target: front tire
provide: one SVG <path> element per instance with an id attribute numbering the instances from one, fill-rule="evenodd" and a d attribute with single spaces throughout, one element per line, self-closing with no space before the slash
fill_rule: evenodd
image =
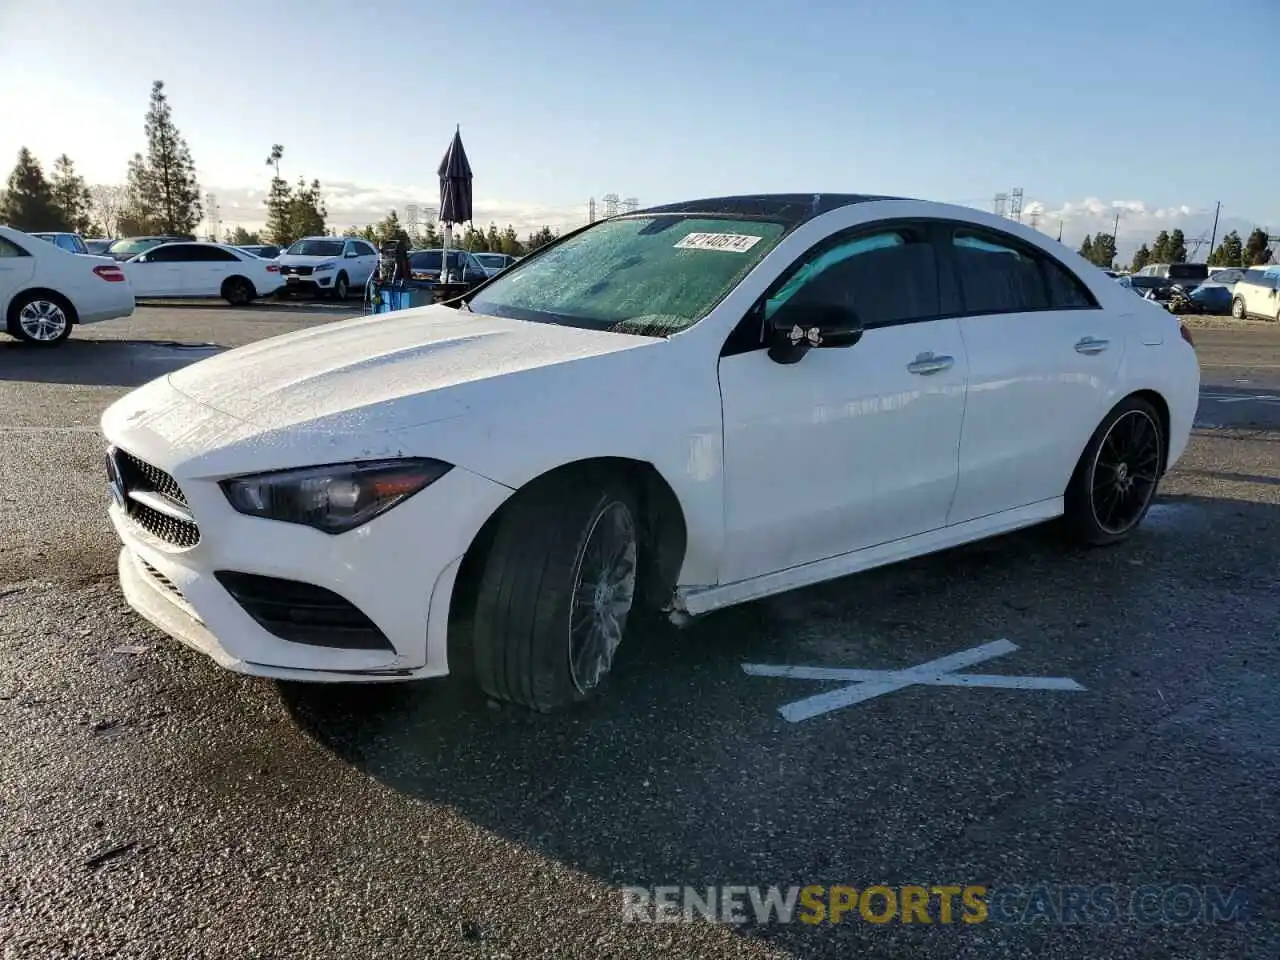
<path id="1" fill-rule="evenodd" d="M 1245 319 L 1246 315 L 1245 305 L 1242 299 L 1238 297 L 1233 299 L 1231 310 L 1231 316 L 1238 320 Z"/>
<path id="2" fill-rule="evenodd" d="M 1150 403 L 1140 397 L 1129 397 L 1112 409 L 1095 431 L 1079 460 L 1065 495 L 1065 519 L 1068 532 L 1075 540 L 1090 545 L 1107 545 L 1125 540 L 1144 519 L 1154 499 L 1164 464 L 1166 443 L 1159 415 Z"/>
<path id="3" fill-rule="evenodd" d="M 584 477 L 550 483 L 517 495 L 500 522 L 485 560 L 476 600 L 472 640 L 476 680 L 487 695 L 547 713 L 592 697 L 606 682 L 635 600 L 640 540 L 637 504 L 630 488 L 615 479 L 593 480 Z"/>
<path id="4" fill-rule="evenodd" d="M 334 298 L 339 301 L 346 301 L 349 295 L 349 281 L 345 273 L 339 273 L 335 281 L 332 293 Z"/>
<path id="5" fill-rule="evenodd" d="M 11 305 L 7 321 L 7 333 L 26 344 L 42 347 L 52 347 L 63 343 L 70 335 L 74 320 L 74 310 L 68 302 L 53 294 L 31 293 L 17 297 Z"/>

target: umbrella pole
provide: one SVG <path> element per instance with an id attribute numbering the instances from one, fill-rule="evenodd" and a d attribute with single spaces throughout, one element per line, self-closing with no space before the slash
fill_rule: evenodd
<path id="1" fill-rule="evenodd" d="M 448 253 L 451 245 L 452 233 L 452 224 L 446 223 L 444 226 L 442 262 L 441 267 L 441 274 L 442 281 L 446 283 L 450 281 L 448 269 L 449 262 L 448 257 Z"/>

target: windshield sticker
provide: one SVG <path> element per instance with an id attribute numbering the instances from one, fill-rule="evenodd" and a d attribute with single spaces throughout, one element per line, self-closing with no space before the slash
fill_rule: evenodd
<path id="1" fill-rule="evenodd" d="M 674 245 L 676 249 L 687 249 L 720 250 L 738 253 L 746 253 L 763 238 L 757 236 L 721 233 L 690 233 Z"/>

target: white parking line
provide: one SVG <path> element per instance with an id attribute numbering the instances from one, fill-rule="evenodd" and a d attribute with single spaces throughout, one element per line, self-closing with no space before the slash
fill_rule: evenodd
<path id="1" fill-rule="evenodd" d="M 852 681 L 850 685 L 785 704 L 778 711 L 789 722 L 798 722 L 914 685 L 1081 691 L 1086 689 L 1070 678 L 963 674 L 954 672 L 1015 651 L 1019 648 L 1005 638 L 902 670 L 882 670 L 753 664 L 743 664 L 742 668 L 747 675 L 818 681 Z"/>
<path id="2" fill-rule="evenodd" d="M 85 425 L 74 425 L 72 426 L 0 426 L 0 434 L 44 434 L 48 433 L 63 434 L 100 434 L 100 427 Z"/>

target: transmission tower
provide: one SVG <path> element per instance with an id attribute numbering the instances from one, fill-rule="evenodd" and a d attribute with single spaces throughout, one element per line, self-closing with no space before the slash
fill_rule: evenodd
<path id="1" fill-rule="evenodd" d="M 210 231 L 210 237 L 212 241 L 217 242 L 220 230 L 220 211 L 217 203 L 217 199 L 214 193 L 210 192 L 205 195 L 206 212 L 207 220 Z"/>
<path id="2" fill-rule="evenodd" d="M 631 197 L 622 201 L 622 213 L 630 213 L 636 211 L 639 206 L 639 202 L 637 198 Z"/>
<path id="3" fill-rule="evenodd" d="M 1004 217 L 1007 215 L 1007 208 L 1008 194 L 1004 193 L 997 193 L 994 198 L 993 205 L 994 212 L 997 216 Z"/>
<path id="4" fill-rule="evenodd" d="M 619 210 L 619 196 L 615 193 L 609 193 L 602 198 L 604 206 L 604 217 L 609 218 L 617 215 Z"/>
<path id="5" fill-rule="evenodd" d="M 404 210 L 404 224 L 406 231 L 413 235 L 418 234 L 421 221 L 421 212 L 418 204 L 407 204 Z"/>
<path id="6" fill-rule="evenodd" d="M 1023 202 L 1023 190 L 1021 187 L 1013 188 L 1010 199 L 1010 207 L 1009 218 L 1016 221 L 1021 222 Z"/>
<path id="7" fill-rule="evenodd" d="M 1038 230 L 1041 217 L 1041 212 L 1038 208 L 1030 212 L 1030 225 L 1032 229 Z"/>

